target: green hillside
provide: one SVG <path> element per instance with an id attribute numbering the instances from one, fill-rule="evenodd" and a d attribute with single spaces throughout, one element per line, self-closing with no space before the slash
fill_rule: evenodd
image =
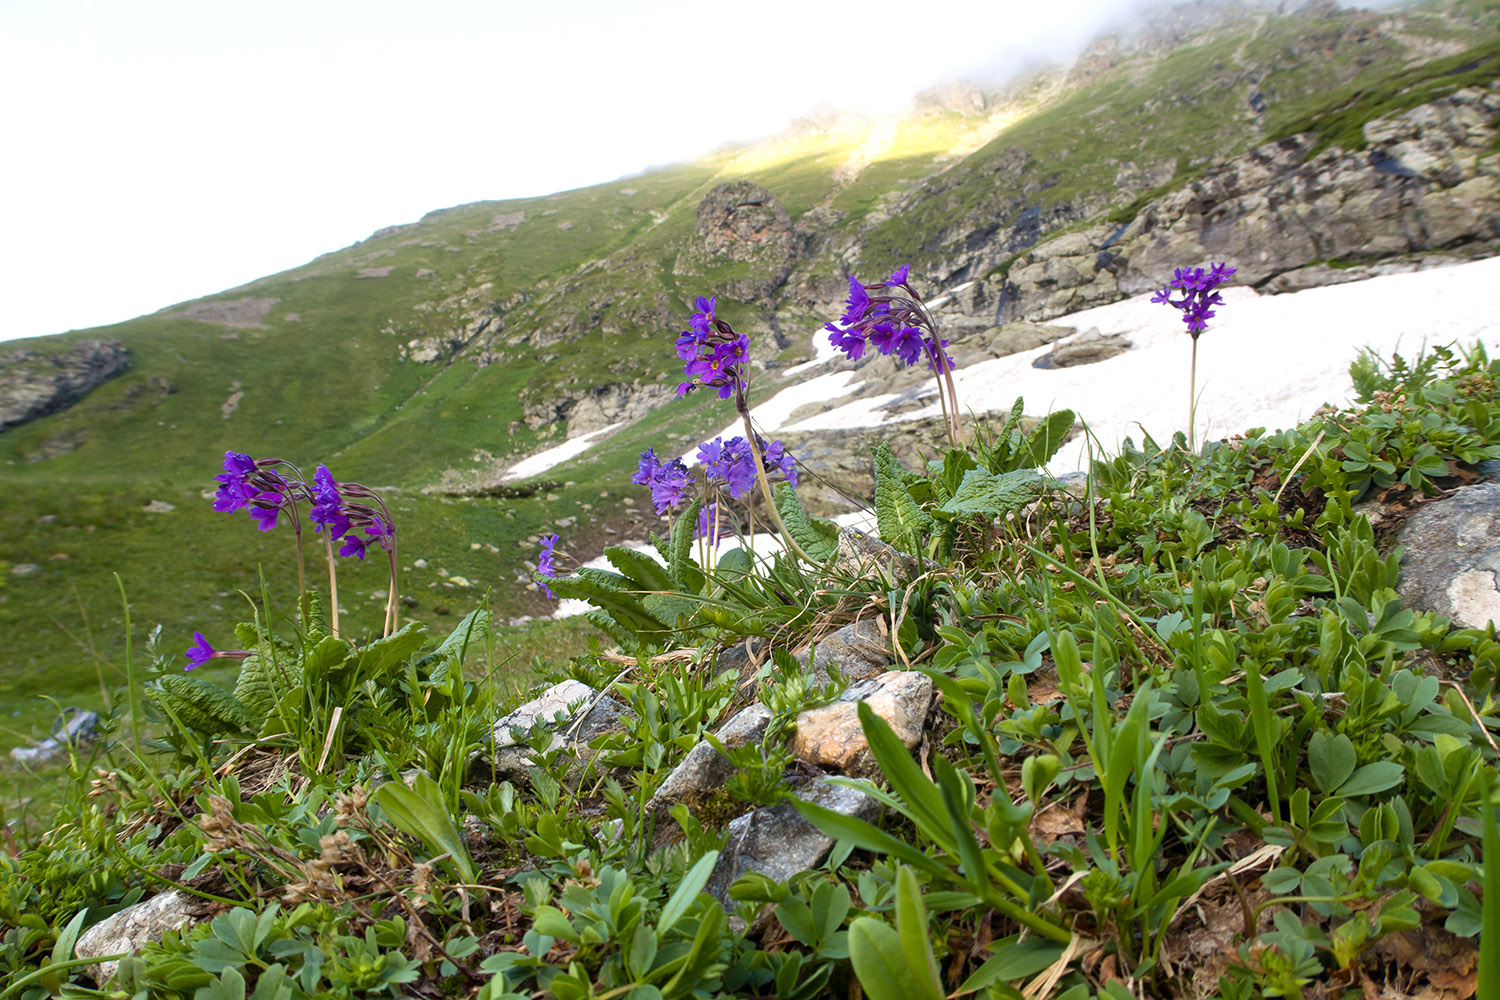
<path id="1" fill-rule="evenodd" d="M 940 286 L 1004 273 L 1017 254 L 1091 223 L 1128 220 L 1151 198 L 1184 185 L 1215 163 L 1292 130 L 1346 137 L 1351 121 L 1493 79 L 1499 34 L 1494 3 L 1462 3 L 1384 14 L 1316 6 L 1285 15 L 1250 6 L 1221 13 L 1208 28 L 1102 43 L 1076 65 L 988 92 L 984 114 L 940 110 L 888 123 L 841 122 L 592 187 L 536 198 L 478 203 L 437 211 L 279 275 L 111 326 L 6 346 L 47 351 L 84 338 L 114 337 L 129 350 L 132 367 L 69 408 L 0 433 L 6 487 L 0 505 L 0 553 L 36 571 L 5 577 L 0 593 L 0 706 L 13 716 L 2 745 L 28 740 L 51 709 L 39 696 L 80 704 L 98 701 L 97 663 L 113 683 L 123 658 L 123 620 L 114 573 L 125 583 L 138 633 L 160 622 L 170 647 L 228 625 L 260 573 L 285 581 L 291 551 L 287 538 L 260 534 L 241 516 L 213 514 L 204 495 L 226 449 L 330 466 L 338 478 L 392 488 L 411 612 L 440 624 L 471 609 L 486 589 L 502 617 L 545 614 L 548 604 L 524 582 L 537 536 L 574 517 L 567 545 L 579 560 L 598 554 L 608 528 L 639 523 L 622 502 L 637 452 L 667 440 L 687 446 L 719 428 L 724 417 L 699 398 L 659 406 L 584 456 L 506 494 L 448 495 L 567 435 L 555 413 L 598 387 L 676 383 L 672 343 L 697 295 L 720 291 L 721 314 L 752 335 L 769 390 L 778 364 L 808 358 L 810 337 L 843 295 L 845 268 L 867 275 L 901 262 Z M 700 204 L 721 184 L 742 179 L 765 187 L 791 220 L 790 260 L 694 258 Z M 351 614 L 367 628 L 379 622 L 379 568 L 353 565 L 344 586 Z M 722 290 L 735 281 L 767 290 L 737 299 Z M 439 568 L 472 584 L 451 588 Z"/>

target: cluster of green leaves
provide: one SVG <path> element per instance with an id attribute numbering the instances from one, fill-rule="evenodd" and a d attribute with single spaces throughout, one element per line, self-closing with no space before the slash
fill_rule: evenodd
<path id="1" fill-rule="evenodd" d="M 0 866 L 0 961 L 7 995 L 86 994 L 73 946 L 86 926 L 169 883 L 212 897 L 224 911 L 125 960 L 114 986 L 138 996 L 276 1000 L 398 994 L 412 987 L 478 997 L 817 997 L 861 988 L 875 1000 L 1050 994 L 1068 999 L 1303 996 L 1351 975 L 1381 939 L 1436 923 L 1455 938 L 1482 939 L 1479 991 L 1499 989 L 1500 865 L 1495 865 L 1500 640 L 1404 605 L 1395 590 L 1400 562 L 1352 506 L 1361 496 L 1414 501 L 1494 453 L 1495 369 L 1481 352 L 1355 366 L 1362 405 L 1280 433 L 1209 444 L 1199 454 L 1149 443 L 1095 467 L 1083 503 L 1042 504 L 1026 519 L 1004 517 L 1048 494 L 1036 472 L 1074 423 L 1065 411 L 1024 432 L 1017 418 L 910 475 L 882 448 L 875 464 L 889 540 L 914 558 L 890 560 L 891 580 L 836 574 L 833 534 L 781 490 L 782 517 L 819 548 L 820 566 L 726 555 L 708 572 L 690 557 L 694 509 L 659 543 L 663 564 L 622 548 L 609 553 L 615 569 L 574 578 L 635 662 L 589 654 L 560 669 L 621 701 L 620 727 L 581 746 L 558 739 L 551 719 L 518 736 L 526 775 L 496 782 L 472 765 L 506 699 L 469 677 L 490 637 L 483 608 L 425 654 L 419 628 L 361 645 L 330 637 L 312 612 L 285 641 L 255 622 L 242 637 L 255 652 L 235 691 L 196 700 L 156 677 L 149 688 L 167 726 L 157 762 L 121 761 L 110 807 L 80 791 L 67 819 Z M 738 670 L 679 669 L 677 649 L 777 632 L 796 641 L 821 605 L 796 596 L 817 589 L 828 603 L 851 594 L 889 615 L 891 638 L 942 694 L 922 763 L 866 704 L 858 713 L 883 781 L 851 783 L 886 807 L 873 823 L 786 798 L 787 735 L 799 710 L 837 694 L 779 648 L 756 679 L 773 720 L 761 744 L 721 750 L 738 771 L 719 798 L 657 812 L 647 804 L 678 763 L 744 701 Z M 731 817 L 762 806 L 798 811 L 836 844 L 822 866 L 780 882 L 752 872 L 707 894 Z M 1245 925 L 1213 982 L 1162 958 L 1198 916 L 1191 902 L 1215 885 L 1244 895 Z M 302 760 L 309 784 L 243 792 L 226 759 L 253 734 L 262 748 Z M 354 722 L 342 744 L 329 737 L 333 708 Z M 1072 816 L 1073 832 L 1047 834 L 1044 814 Z M 1091 975 L 1104 958 L 1135 990 Z M 1391 470 L 1359 468 L 1355 440 Z"/>

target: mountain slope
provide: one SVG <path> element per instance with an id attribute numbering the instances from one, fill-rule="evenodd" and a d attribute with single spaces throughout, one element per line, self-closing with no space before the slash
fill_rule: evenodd
<path id="1" fill-rule="evenodd" d="M 1319 204 L 1321 176 L 1342 171 L 1349 184 L 1385 183 L 1401 205 L 1470 185 L 1463 229 L 1406 231 L 1411 212 L 1394 212 L 1378 240 L 1359 233 L 1347 265 L 1433 248 L 1460 255 L 1493 252 L 1496 209 L 1493 96 L 1500 73 L 1500 20 L 1495 3 L 1458 3 L 1372 13 L 1316 4 L 1286 14 L 1257 6 L 1189 6 L 1167 10 L 1138 35 L 1101 40 L 1074 65 L 985 92 L 962 86 L 928 100 L 922 112 L 896 121 L 804 120 L 768 141 L 583 190 L 449 208 L 252 284 L 105 328 L 18 344 L 45 353 L 85 339 L 113 338 L 127 349 L 131 367 L 68 408 L 0 432 L 7 483 L 0 533 L 10 563 L 36 567 L 0 589 L 0 629 L 28 638 L 4 655 L 13 698 L 48 689 L 79 699 L 95 680 L 55 618 L 79 635 L 86 615 L 103 659 L 117 663 L 122 637 L 111 571 L 130 583 L 138 621 L 163 622 L 174 641 L 229 622 L 234 588 L 258 594 L 257 562 L 284 588 L 287 545 L 208 511 L 202 495 L 225 449 L 330 464 L 340 478 L 398 487 L 404 563 L 420 615 L 468 596 L 435 569 L 496 589 L 494 603 L 510 615 L 546 609 L 536 592 L 521 585 L 537 534 L 568 518 L 576 556 L 593 556 L 610 531 L 648 523 L 621 496 L 635 453 L 649 446 L 686 448 L 725 423 L 710 399 L 671 403 L 677 370 L 670 345 L 694 296 L 718 291 L 722 314 L 750 334 L 769 389 L 785 366 L 811 358 L 809 335 L 838 310 L 848 272 L 871 277 L 909 261 L 925 287 L 967 290 L 950 301 L 952 328 L 980 331 L 1010 317 L 1042 319 L 1147 288 L 1186 255 L 1232 245 L 1261 285 L 1329 263 L 1318 239 L 1291 248 L 1279 230 L 1248 227 L 1258 196 L 1282 183 L 1293 218 Z M 1413 150 L 1437 143 L 1460 172 L 1390 172 L 1379 157 L 1409 141 L 1398 135 L 1372 152 L 1363 126 L 1419 108 L 1441 108 L 1465 133 L 1413 132 Z M 536 450 L 622 420 L 630 424 L 579 459 L 530 482 L 495 488 L 505 467 Z M 375 573 L 351 568 L 350 595 L 376 589 Z M 1269 156 L 1263 183 L 1226 184 Z M 370 600 L 351 600 L 351 616 L 375 620 Z"/>

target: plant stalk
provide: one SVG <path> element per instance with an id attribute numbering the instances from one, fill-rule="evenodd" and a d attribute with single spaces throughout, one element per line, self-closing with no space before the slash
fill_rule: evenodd
<path id="1" fill-rule="evenodd" d="M 817 565 L 817 561 L 812 558 L 794 539 L 784 524 L 776 507 L 770 484 L 764 468 L 764 462 L 749 415 L 748 409 L 741 395 L 737 400 L 737 408 L 740 414 L 746 435 L 746 440 L 751 451 L 757 476 L 761 491 L 767 504 L 769 515 L 776 527 L 788 549 L 810 564 Z"/>

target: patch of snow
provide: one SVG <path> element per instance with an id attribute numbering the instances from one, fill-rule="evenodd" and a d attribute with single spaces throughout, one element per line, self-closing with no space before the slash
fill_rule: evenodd
<path id="1" fill-rule="evenodd" d="M 562 444 L 535 454 L 514 464 L 503 474 L 502 481 L 512 481 L 540 474 L 563 462 L 584 452 L 596 442 L 622 426 L 626 423 L 622 421 L 567 441 Z"/>
<path id="2" fill-rule="evenodd" d="M 1347 368 L 1363 346 L 1385 359 L 1398 350 L 1411 357 L 1424 346 L 1482 343 L 1493 352 L 1500 347 L 1500 257 L 1279 295 L 1258 295 L 1253 289 L 1232 287 L 1199 344 L 1196 435 L 1219 437 L 1256 427 L 1283 428 L 1307 419 L 1323 403 L 1347 403 L 1352 390 Z M 960 404 L 967 413 L 1006 412 L 1017 396 L 1025 397 L 1030 415 L 1064 407 L 1074 409 L 1106 450 L 1116 450 L 1125 437 L 1149 432 L 1159 443 L 1186 429 L 1190 342 L 1176 313 L 1141 296 L 1049 321 L 1082 331 L 1096 327 L 1106 336 L 1123 336 L 1133 347 L 1101 363 L 1041 370 L 1032 363 L 1052 350 L 1051 345 L 963 368 L 954 374 Z M 808 400 L 800 386 L 789 388 L 764 405 L 763 433 L 878 426 L 892 419 L 882 408 L 891 396 L 860 399 L 787 425 L 770 418 L 796 409 L 780 402 L 789 393 L 798 405 Z M 1048 467 L 1056 474 L 1084 467 L 1089 459 L 1082 437 L 1066 445 Z M 896 419 L 911 420 L 940 415 L 936 401 L 923 408 L 904 412 Z"/>

